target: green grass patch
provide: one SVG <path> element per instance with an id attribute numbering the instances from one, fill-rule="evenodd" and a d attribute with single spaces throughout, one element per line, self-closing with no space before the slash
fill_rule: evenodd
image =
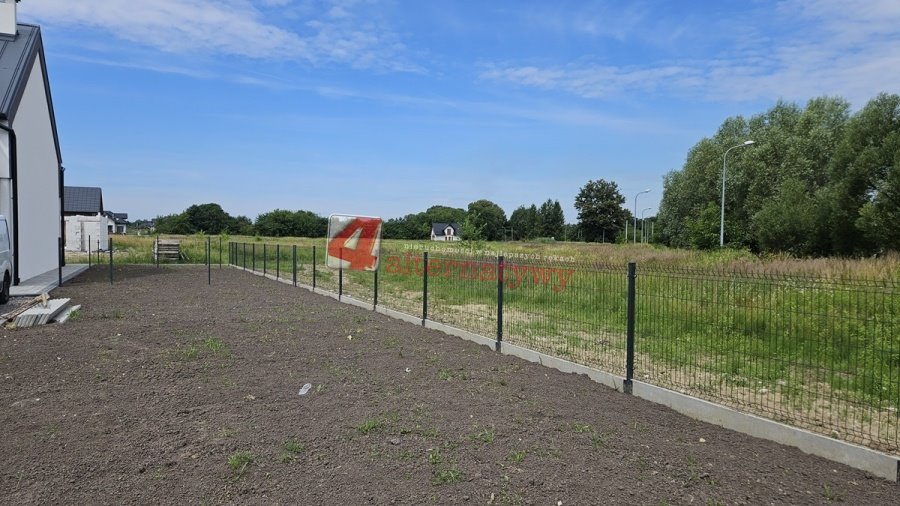
<path id="1" fill-rule="evenodd" d="M 303 453 L 306 449 L 305 445 L 292 440 L 288 440 L 283 445 L 283 450 L 280 457 L 281 463 L 286 463 L 293 462 L 299 454 Z"/>
<path id="2" fill-rule="evenodd" d="M 243 475 L 247 468 L 254 463 L 255 457 L 253 454 L 247 451 L 238 451 L 228 457 L 227 463 L 231 470 L 239 476 Z"/>
<path id="3" fill-rule="evenodd" d="M 515 463 L 519 463 L 523 462 L 527 455 L 527 451 L 524 450 L 517 451 L 511 452 L 508 458 L 509 461 Z"/>
<path id="4" fill-rule="evenodd" d="M 187 361 L 194 360 L 198 358 L 200 354 L 200 349 L 197 345 L 191 344 L 187 344 L 178 347 L 174 351 L 175 358 L 182 361 Z"/>
<path id="5" fill-rule="evenodd" d="M 217 355 L 230 356 L 231 354 L 225 342 L 220 339 L 216 338 L 209 338 L 204 341 L 204 347 L 208 350 Z"/>
<path id="6" fill-rule="evenodd" d="M 464 474 L 456 465 L 452 465 L 442 469 L 437 469 L 433 471 L 432 484 L 437 486 L 456 483 L 462 481 Z"/>
<path id="7" fill-rule="evenodd" d="M 359 433 L 364 434 L 368 434 L 373 432 L 377 432 L 383 430 L 385 424 L 382 420 L 378 419 L 370 419 L 365 421 L 360 424 L 355 426 L 355 428 Z"/>
<path id="8" fill-rule="evenodd" d="M 493 443 L 496 437 L 496 431 L 492 428 L 485 428 L 469 436 L 471 439 L 483 442 L 488 444 Z"/>

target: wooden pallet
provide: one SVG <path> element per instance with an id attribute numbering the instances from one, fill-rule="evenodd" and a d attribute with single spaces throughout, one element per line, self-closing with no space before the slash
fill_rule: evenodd
<path id="1" fill-rule="evenodd" d="M 171 260 L 176 261 L 181 260 L 180 241 L 176 240 L 159 240 L 154 242 L 153 255 L 154 253 L 154 260 Z"/>

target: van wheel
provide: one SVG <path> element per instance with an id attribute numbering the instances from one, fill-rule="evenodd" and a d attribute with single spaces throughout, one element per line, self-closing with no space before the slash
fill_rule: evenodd
<path id="1" fill-rule="evenodd" d="M 11 281 L 9 276 L 5 274 L 2 284 L 2 288 L 0 288 L 0 304 L 5 304 L 9 301 L 10 297 L 10 287 Z"/>

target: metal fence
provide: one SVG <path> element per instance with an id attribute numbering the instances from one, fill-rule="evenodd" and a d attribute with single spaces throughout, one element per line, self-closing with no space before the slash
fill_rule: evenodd
<path id="1" fill-rule="evenodd" d="M 326 268 L 323 249 L 289 246 L 229 243 L 229 264 L 351 298 L 465 330 L 496 340 L 497 348 L 509 343 L 625 377 L 627 382 L 642 381 L 844 440 L 895 454 L 900 453 L 900 297 L 896 281 L 834 280 L 758 273 L 561 262 L 382 250 L 380 270 L 373 273 Z"/>

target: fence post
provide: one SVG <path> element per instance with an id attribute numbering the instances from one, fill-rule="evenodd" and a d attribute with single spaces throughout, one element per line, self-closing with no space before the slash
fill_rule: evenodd
<path id="1" fill-rule="evenodd" d="M 222 238 L 220 235 L 219 240 L 219 267 L 221 270 L 222 266 Z"/>
<path id="2" fill-rule="evenodd" d="M 113 282 L 113 245 L 112 238 L 108 238 L 109 261 L 109 270 L 110 284 L 114 283 Z"/>
<path id="3" fill-rule="evenodd" d="M 155 250 L 155 254 L 156 266 L 158 269 L 160 264 L 159 261 L 159 235 L 157 235 L 156 239 Z"/>
<path id="4" fill-rule="evenodd" d="M 292 274 L 293 286 L 297 287 L 297 248 L 296 244 L 292 246 Z"/>
<path id="5" fill-rule="evenodd" d="M 497 332 L 495 348 L 496 351 L 501 351 L 503 332 L 503 303 L 504 299 L 503 290 L 504 256 L 500 255 L 497 260 Z"/>
<path id="6" fill-rule="evenodd" d="M 313 264 L 312 281 L 312 285 L 314 291 L 316 287 L 317 276 L 316 257 L 316 247 L 317 246 L 313 245 L 312 254 Z"/>
<path id="7" fill-rule="evenodd" d="M 338 300 L 341 300 L 343 289 L 343 264 L 342 266 L 343 258 L 343 246 L 339 250 L 339 289 L 338 296 L 339 294 Z M 327 262 L 327 257 L 326 260 Z"/>
<path id="8" fill-rule="evenodd" d="M 266 275 L 267 271 L 267 244 L 263 243 L 263 272 L 264 276 Z"/>
<path id="9" fill-rule="evenodd" d="M 373 307 L 373 311 L 377 309 L 378 301 L 378 286 L 379 280 L 380 260 L 379 265 L 374 271 L 374 288 Z"/>
<path id="10" fill-rule="evenodd" d="M 246 270 L 246 243 L 242 243 L 242 256 L 243 270 Z"/>
<path id="11" fill-rule="evenodd" d="M 424 326 L 427 320 L 428 308 L 428 251 L 423 252 L 423 294 L 422 317 L 422 325 Z"/>
<path id="12" fill-rule="evenodd" d="M 254 272 L 256 272 L 256 266 L 255 247 L 255 243 L 252 243 L 251 246 L 252 260 L 251 265 L 253 273 Z"/>
<path id="13" fill-rule="evenodd" d="M 92 265 L 92 260 L 91 241 L 91 237 L 89 234 L 88 245 L 88 251 L 89 265 L 89 269 Z"/>
<path id="14" fill-rule="evenodd" d="M 276 244 L 276 280 L 280 279 L 280 244 Z"/>
<path id="15" fill-rule="evenodd" d="M 101 262 L 101 257 L 100 242 L 99 237 L 97 241 L 97 246 L 96 251 L 97 249 L 98 261 L 97 259 L 98 266 Z"/>
<path id="16" fill-rule="evenodd" d="M 628 262 L 627 287 L 627 312 L 626 349 L 626 378 L 624 384 L 624 389 L 625 393 L 631 394 L 634 374 L 635 315 L 636 269 L 636 262 Z"/>
<path id="17" fill-rule="evenodd" d="M 207 257 L 208 277 L 208 285 L 211 285 L 211 238 L 209 235 L 207 238 L 207 243 L 206 247 L 207 251 Z"/>

